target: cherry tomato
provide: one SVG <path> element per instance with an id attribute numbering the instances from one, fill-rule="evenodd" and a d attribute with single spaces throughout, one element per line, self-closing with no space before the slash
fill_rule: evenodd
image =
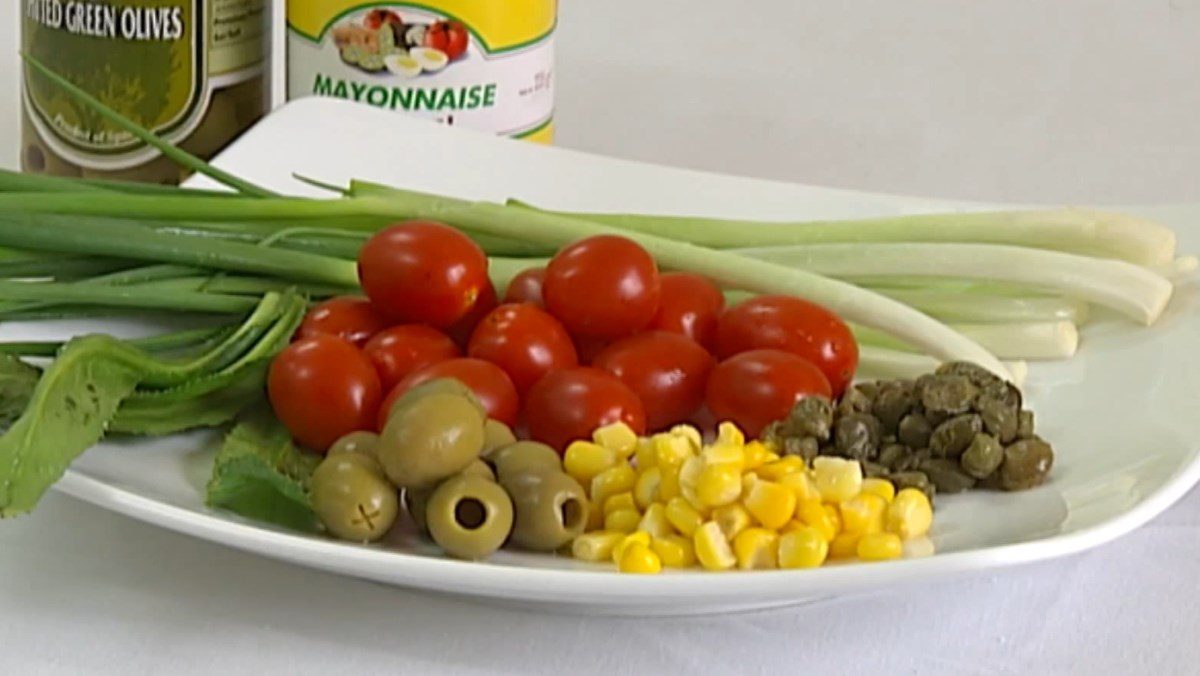
<path id="1" fill-rule="evenodd" d="M 379 378 L 370 362 L 358 348 L 343 339 L 327 335 L 316 335 L 297 340 L 278 354 L 272 362 L 268 376 L 268 396 L 276 415 L 300 444 L 323 454 L 333 442 L 348 433 L 373 428 L 381 396 L 381 387 Z"/>
<path id="2" fill-rule="evenodd" d="M 335 297 L 322 302 L 311 309 L 305 316 L 296 333 L 297 339 L 319 335 L 330 335 L 338 337 L 361 347 L 373 336 L 387 327 L 388 323 L 374 308 L 366 298 L 346 297 Z"/>
<path id="3" fill-rule="evenodd" d="M 578 367 L 550 372 L 531 388 L 525 401 L 524 414 L 531 437 L 563 452 L 571 441 L 590 438 L 596 427 L 623 420 L 639 435 L 645 433 L 645 414 L 641 403 L 635 393 L 614 376 L 595 368 Z"/>
<path id="4" fill-rule="evenodd" d="M 446 333 L 460 346 L 465 349 L 470 337 L 481 320 L 485 316 L 498 306 L 498 299 L 493 286 L 489 280 L 466 315 L 452 326 L 446 329 Z"/>
<path id="5" fill-rule="evenodd" d="M 656 263 L 647 251 L 632 240 L 620 236 L 602 235 L 583 239 L 562 249 L 548 264 L 543 283 L 543 293 L 547 309 L 563 323 L 572 335 L 606 339 L 613 339 L 630 335 L 646 327 L 657 313 L 660 297 L 660 281 Z"/>
<path id="6" fill-rule="evenodd" d="M 705 277 L 691 273 L 669 273 L 661 275 L 661 299 L 658 311 L 649 328 L 681 334 L 690 338 L 710 351 L 714 349 L 718 319 L 725 305 L 724 296 L 718 287 Z"/>
<path id="7" fill-rule="evenodd" d="M 544 308 L 544 302 L 542 292 L 542 284 L 546 269 L 541 267 L 527 269 L 519 273 L 510 281 L 505 293 L 504 302 L 509 303 L 528 302 Z"/>
<path id="8" fill-rule="evenodd" d="M 466 28 L 461 23 L 452 21 L 438 21 L 430 25 L 426 30 L 424 40 L 425 46 L 437 49 L 445 53 L 451 61 L 465 53 L 469 39 Z"/>
<path id="9" fill-rule="evenodd" d="M 503 422 L 511 427 L 516 424 L 519 410 L 519 397 L 511 380 L 503 370 L 489 362 L 472 358 L 455 358 L 427 366 L 411 374 L 393 388 L 380 408 L 377 422 L 378 428 L 382 429 L 393 403 L 403 394 L 413 387 L 427 381 L 439 378 L 456 378 L 473 391 L 484 407 L 489 417 Z"/>
<path id="10" fill-rule="evenodd" d="M 555 318 L 536 306 L 524 303 L 503 304 L 484 317 L 471 336 L 467 351 L 470 357 L 486 360 L 499 366 L 510 376 L 519 393 L 523 394 L 538 380 L 552 370 L 578 366 L 578 361 L 574 346 L 567 332 Z"/>
<path id="11" fill-rule="evenodd" d="M 449 336 L 430 327 L 418 324 L 409 324 L 389 328 L 377 334 L 364 346 L 364 352 L 379 374 L 384 391 L 389 391 L 398 383 L 410 374 L 428 365 L 462 356 L 461 350 Z"/>
<path id="12" fill-rule="evenodd" d="M 816 304 L 791 296 L 760 296 L 749 299 L 726 310 L 719 320 L 716 339 L 716 353 L 719 358 L 724 359 L 741 352 L 762 348 L 779 349 L 793 353 L 816 365 L 825 375 L 831 384 L 834 396 L 840 396 L 852 379 L 858 363 L 858 346 L 848 326 L 834 313 Z"/>
<path id="13" fill-rule="evenodd" d="M 615 376 L 637 394 L 644 408 L 647 427 L 650 431 L 662 430 L 673 424 L 684 422 L 704 403 L 705 387 L 709 373 L 716 363 L 713 357 L 696 342 L 682 335 L 661 331 L 652 331 L 625 338 L 610 345 L 591 364 Z"/>
<path id="14" fill-rule="evenodd" d="M 468 313 L 489 282 L 487 275 L 487 259 L 482 249 L 465 235 L 446 225 L 429 221 L 408 221 L 381 230 L 366 242 L 359 255 L 358 266 L 360 282 L 368 297 L 383 314 L 396 323 L 424 323 L 440 329 L 450 327 Z"/>
<path id="15" fill-rule="evenodd" d="M 574 336 L 574 342 L 580 365 L 591 365 L 595 358 L 609 346 L 613 341 L 605 339 L 582 337 Z"/>
<path id="16" fill-rule="evenodd" d="M 791 353 L 772 349 L 760 349 L 740 353 L 718 364 L 709 377 L 706 394 L 706 403 L 718 421 L 732 420 L 744 431 L 747 437 L 756 437 L 766 425 L 787 415 L 796 401 L 807 395 L 831 396 L 830 384 L 820 369 L 811 363 Z"/>

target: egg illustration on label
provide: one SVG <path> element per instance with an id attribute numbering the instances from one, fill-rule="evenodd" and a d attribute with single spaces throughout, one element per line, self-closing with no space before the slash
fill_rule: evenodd
<path id="1" fill-rule="evenodd" d="M 443 69 L 449 62 L 448 56 L 443 52 L 437 49 L 428 47 L 414 47 L 409 52 L 409 56 L 418 63 L 425 72 L 437 72 Z"/>
<path id="2" fill-rule="evenodd" d="M 415 77 L 421 74 L 422 70 L 422 66 L 420 62 L 408 54 L 399 53 L 387 56 L 384 60 L 387 69 L 393 74 L 408 78 Z"/>

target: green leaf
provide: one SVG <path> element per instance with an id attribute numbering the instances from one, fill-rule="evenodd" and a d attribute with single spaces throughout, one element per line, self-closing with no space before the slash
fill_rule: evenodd
<path id="1" fill-rule="evenodd" d="M 24 411 L 33 393 L 41 374 L 39 370 L 11 354 L 0 355 L 0 429 L 7 429 Z"/>
<path id="2" fill-rule="evenodd" d="M 213 507 L 225 509 L 252 519 L 265 521 L 296 530 L 315 532 L 320 528 L 311 504 L 308 487 L 312 472 L 320 462 L 320 457 L 300 450 L 294 445 L 286 428 L 276 419 L 267 406 L 260 406 L 245 415 L 226 437 L 214 462 L 212 477 L 207 487 L 207 504 Z"/>
<path id="3" fill-rule="evenodd" d="M 271 361 L 264 359 L 243 365 L 224 373 L 197 379 L 186 385 L 168 390 L 136 393 L 124 401 L 109 428 L 109 432 L 138 435 L 166 435 L 200 427 L 218 426 L 232 420 L 242 411 L 263 400 L 265 391 L 266 373 Z"/>

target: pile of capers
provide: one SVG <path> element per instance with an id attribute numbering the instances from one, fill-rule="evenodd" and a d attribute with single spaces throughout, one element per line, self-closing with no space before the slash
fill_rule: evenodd
<path id="1" fill-rule="evenodd" d="M 396 401 L 380 434 L 356 431 L 335 442 L 313 475 L 310 490 L 314 510 L 328 532 L 338 538 L 362 542 L 377 541 L 393 528 L 401 512 L 400 503 L 418 529 L 428 534 L 448 555 L 465 559 L 484 559 L 508 542 L 532 551 L 556 551 L 582 533 L 587 522 L 589 505 L 584 489 L 563 471 L 559 454 L 546 444 L 518 440 L 505 424 L 489 418 L 472 391 L 455 379 L 437 379 L 414 388 Z"/>
<path id="2" fill-rule="evenodd" d="M 890 479 L 898 488 L 917 487 L 932 498 L 935 492 L 954 493 L 975 487 L 1016 491 L 1042 484 L 1054 463 L 1052 446 L 1035 434 L 1033 412 L 1024 408 L 1020 389 L 972 362 L 950 362 L 914 380 L 885 380 L 855 384 L 836 404 L 822 397 L 807 397 L 796 403 L 788 417 L 772 424 L 763 432 L 763 439 L 778 445 L 785 453 L 803 456 L 807 461 L 818 455 L 835 455 L 861 461 L 866 475 Z"/>

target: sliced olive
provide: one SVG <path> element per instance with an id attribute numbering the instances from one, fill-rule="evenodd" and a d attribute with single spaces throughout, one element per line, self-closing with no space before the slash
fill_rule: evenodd
<path id="1" fill-rule="evenodd" d="M 517 438 L 510 428 L 503 422 L 493 419 L 488 419 L 485 424 L 485 442 L 482 454 L 485 458 L 492 452 L 502 447 L 510 445 L 516 442 Z"/>
<path id="2" fill-rule="evenodd" d="M 433 393 L 396 405 L 382 432 L 378 446 L 378 455 L 388 477 L 397 486 L 405 488 L 431 487 L 443 480 L 460 472 L 477 459 L 484 443 L 484 417 L 475 404 L 459 394 Z"/>
<path id="3" fill-rule="evenodd" d="M 425 516 L 429 533 L 436 543 L 452 556 L 465 559 L 482 559 L 500 548 L 513 530 L 514 522 L 513 503 L 507 492 L 496 483 L 478 475 L 460 475 L 446 480 L 434 491 L 426 503 Z"/>
<path id="4" fill-rule="evenodd" d="M 1034 487 L 1043 483 L 1053 464 L 1053 451 L 1050 445 L 1038 437 L 1019 440 L 1004 450 L 1004 460 L 999 472 L 1002 487 L 1009 491 L 1022 490 Z"/>
<path id="5" fill-rule="evenodd" d="M 374 541 L 383 536 L 395 522 L 398 511 L 397 490 L 382 476 L 373 470 L 369 458 L 354 454 L 341 454 L 324 459 L 312 475 L 310 487 L 313 508 L 318 518 L 328 531 L 338 538 L 358 542 Z"/>
<path id="6" fill-rule="evenodd" d="M 535 472 L 562 472 L 561 459 L 557 452 L 548 445 L 533 441 L 519 441 L 494 451 L 488 458 L 501 482 L 505 480 L 507 476 Z"/>
<path id="7" fill-rule="evenodd" d="M 554 551 L 582 533 L 588 520 L 589 503 L 583 488 L 574 479 L 562 472 L 534 472 L 502 476 L 502 484 L 512 498 L 515 510 L 515 520 L 512 535 L 513 544 L 534 551 Z"/>
<path id="8" fill-rule="evenodd" d="M 973 440 L 960 458 L 960 465 L 966 473 L 978 479 L 986 478 L 998 468 L 1004 459 L 1004 449 L 1001 443 L 993 436 L 988 434 L 976 434 Z"/>

